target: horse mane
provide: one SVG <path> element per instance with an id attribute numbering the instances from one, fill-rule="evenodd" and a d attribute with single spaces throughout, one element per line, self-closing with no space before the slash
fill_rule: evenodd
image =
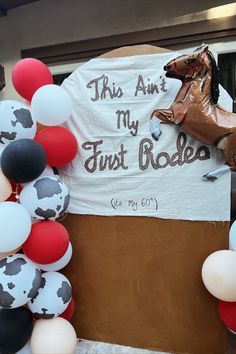
<path id="1" fill-rule="evenodd" d="M 219 88 L 219 70 L 216 63 L 215 59 L 213 55 L 210 51 L 207 51 L 207 53 L 211 63 L 212 76 L 211 87 L 211 96 L 214 104 L 216 104 L 218 101 L 220 93 Z"/>

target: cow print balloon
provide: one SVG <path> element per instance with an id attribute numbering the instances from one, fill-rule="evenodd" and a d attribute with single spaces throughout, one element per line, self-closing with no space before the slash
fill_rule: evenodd
<path id="1" fill-rule="evenodd" d="M 69 204 L 70 197 L 68 188 L 62 181 L 55 177 L 45 176 L 46 177 L 39 178 L 32 182 L 26 185 L 23 189 L 20 195 L 20 202 L 26 209 L 29 213 L 32 218 L 39 219 L 49 219 L 54 220 L 62 215 L 66 210 Z"/>
<path id="2" fill-rule="evenodd" d="M 20 139 L 26 138 L 33 139 L 36 133 L 36 121 L 32 118 L 30 110 L 27 106 L 19 102 L 12 100 L 4 100 L 0 102 L 0 143 L 6 145 L 15 140 Z"/>
<path id="3" fill-rule="evenodd" d="M 72 289 L 69 280 L 65 276 L 60 273 L 56 272 L 47 272 L 42 275 L 42 282 L 37 294 L 35 298 L 31 299 L 28 303 L 29 309 L 37 316 L 44 319 L 49 319 L 59 315 L 64 312 L 68 305 L 71 300 L 72 294 Z"/>
<path id="4" fill-rule="evenodd" d="M 31 262 L 25 255 L 21 254 L 14 254 L 16 255 L 9 256 L 0 260 L 0 306 L 7 309 L 16 308 L 21 306 L 25 304 L 36 295 L 39 288 L 41 284 L 41 273 L 34 263 Z"/>

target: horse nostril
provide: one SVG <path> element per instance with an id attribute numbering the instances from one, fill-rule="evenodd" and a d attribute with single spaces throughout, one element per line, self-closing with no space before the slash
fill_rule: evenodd
<path id="1" fill-rule="evenodd" d="M 164 68 L 165 71 L 168 71 L 171 67 L 171 65 L 165 65 Z"/>

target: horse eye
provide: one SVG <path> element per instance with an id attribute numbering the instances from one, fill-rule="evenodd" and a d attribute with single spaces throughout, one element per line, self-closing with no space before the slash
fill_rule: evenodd
<path id="1" fill-rule="evenodd" d="M 196 62 L 196 59 L 189 59 L 184 62 L 187 64 L 192 64 Z"/>

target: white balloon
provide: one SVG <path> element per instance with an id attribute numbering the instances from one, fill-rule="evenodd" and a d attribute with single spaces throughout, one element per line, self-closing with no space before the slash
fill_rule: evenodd
<path id="1" fill-rule="evenodd" d="M 235 251 L 236 251 L 236 221 L 234 221 L 230 228 L 229 237 L 229 246 L 230 250 Z"/>
<path id="2" fill-rule="evenodd" d="M 17 248 L 25 242 L 28 237 L 31 230 L 31 219 L 29 214 L 25 208 L 21 205 L 17 203 L 8 201 L 10 202 L 0 202 L 0 251 L 1 253 L 8 252 Z"/>
<path id="3" fill-rule="evenodd" d="M 72 294 L 72 289 L 69 280 L 65 276 L 60 273 L 56 272 L 47 272 L 42 275 L 42 279 L 41 286 L 39 289 L 38 294 L 35 298 L 28 302 L 28 306 L 31 312 L 42 318 L 47 319 L 52 318 L 59 315 L 64 312 L 68 305 L 71 300 Z"/>
<path id="4" fill-rule="evenodd" d="M 49 84 L 41 87 L 36 91 L 32 98 L 31 104 L 32 114 L 35 120 L 44 125 L 48 126 L 52 126 L 59 125 L 66 121 L 69 117 L 72 111 L 72 102 L 71 98 L 67 92 L 63 87 L 57 85 Z"/>
<path id="5" fill-rule="evenodd" d="M 30 347 L 33 354 L 75 354 L 76 350 L 77 342 L 77 338 L 76 333 L 73 327 L 70 322 L 61 317 L 57 317 L 52 319 L 46 320 L 41 319 L 36 321 L 31 338 L 30 343 Z"/>
<path id="6" fill-rule="evenodd" d="M 66 185 L 61 181 L 57 178 L 48 176 L 49 177 L 43 177 L 31 182 L 26 186 L 23 189 L 20 194 L 20 202 L 27 210 L 32 218 L 39 219 L 47 219 L 54 220 L 63 214 L 66 210 L 68 206 L 70 198 L 69 191 Z"/>
<path id="7" fill-rule="evenodd" d="M 58 261 L 48 264 L 37 264 L 37 265 L 41 270 L 51 272 L 58 271 L 62 269 L 69 263 L 72 256 L 72 246 L 70 242 L 66 252 L 65 253 Z"/>
<path id="8" fill-rule="evenodd" d="M 211 254 L 205 261 L 202 268 L 202 278 L 203 282 L 207 289 L 212 295 L 221 300 L 231 302 L 235 302 L 236 300 L 236 252 L 229 250 L 220 250 L 222 251 L 217 251 Z"/>
<path id="9" fill-rule="evenodd" d="M 36 121 L 32 117 L 29 107 L 19 102 L 12 100 L 4 100 L 0 102 L 0 144 L 8 144 L 13 141 L 20 139 L 26 138 L 33 139 L 36 133 Z"/>
<path id="10" fill-rule="evenodd" d="M 16 308 L 24 305 L 37 294 L 37 292 L 41 284 L 41 272 L 33 262 L 29 261 L 25 255 L 21 254 L 17 254 L 1 259 L 0 264 L 0 306 L 8 309 L 12 308 Z"/>

